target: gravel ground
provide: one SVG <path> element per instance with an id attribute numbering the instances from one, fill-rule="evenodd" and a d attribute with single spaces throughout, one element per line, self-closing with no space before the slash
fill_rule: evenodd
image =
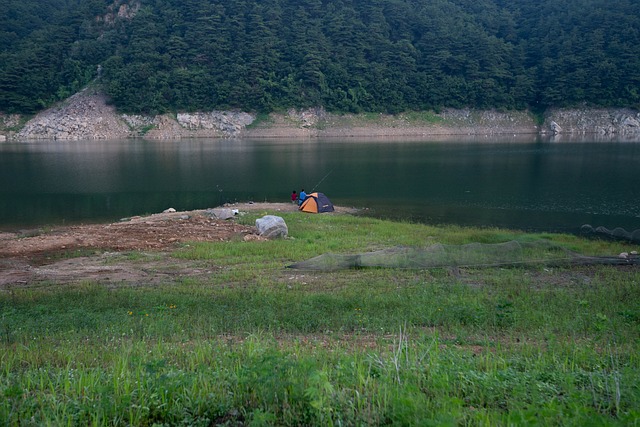
<path id="1" fill-rule="evenodd" d="M 156 284 L 188 277 L 210 274 L 217 269 L 214 265 L 172 258 L 169 253 L 183 243 L 201 241 L 265 240 L 257 234 L 255 227 L 239 224 L 233 219 L 226 220 L 212 219 L 204 209 L 186 212 L 160 213 L 109 224 L 98 224 L 58 227 L 51 230 L 10 233 L 0 233 L 0 289 L 9 289 L 15 286 L 27 286 L 45 282 L 62 284 L 89 280 L 100 283 Z M 225 206 L 240 212 L 294 212 L 298 208 L 290 203 L 243 203 Z M 353 213 L 355 209 L 336 207 L 337 213 Z M 131 252 L 139 252 L 136 257 L 125 256 Z"/>

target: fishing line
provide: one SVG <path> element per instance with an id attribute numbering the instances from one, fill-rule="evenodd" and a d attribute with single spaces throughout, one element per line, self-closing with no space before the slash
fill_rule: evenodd
<path id="1" fill-rule="evenodd" d="M 333 169 L 327 173 L 311 190 L 310 192 L 312 192 L 335 170 Z"/>

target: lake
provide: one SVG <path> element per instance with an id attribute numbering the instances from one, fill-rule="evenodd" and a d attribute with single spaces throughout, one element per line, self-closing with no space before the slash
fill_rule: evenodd
<path id="1" fill-rule="evenodd" d="M 365 208 L 368 215 L 436 224 L 449 223 L 464 225 L 505 227 L 532 231 L 575 232 L 584 224 L 631 230 L 640 228 L 640 207 L 638 201 L 640 190 L 640 143 L 619 141 L 595 142 L 587 140 L 559 143 L 532 136 L 496 139 L 491 137 L 428 141 L 348 140 L 222 140 L 202 139 L 171 141 L 150 141 L 140 140 L 0 143 L 0 229 L 7 230 L 27 227 L 117 220 L 123 217 L 159 212 L 170 207 L 180 210 L 202 209 L 236 201 L 288 202 L 291 190 L 322 191 L 337 205 Z"/>

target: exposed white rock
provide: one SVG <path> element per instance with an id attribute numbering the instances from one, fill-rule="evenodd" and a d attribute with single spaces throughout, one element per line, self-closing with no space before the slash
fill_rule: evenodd
<path id="1" fill-rule="evenodd" d="M 139 0 L 115 0 L 112 4 L 107 7 L 107 12 L 104 16 L 100 16 L 96 18 L 99 21 L 103 21 L 111 25 L 115 24 L 119 20 L 131 20 L 141 8 L 141 4 Z"/>
<path id="2" fill-rule="evenodd" d="M 223 220 L 226 220 L 234 217 L 237 212 L 237 210 L 233 210 L 228 208 L 214 208 L 206 211 L 206 212 L 210 217 Z"/>
<path id="3" fill-rule="evenodd" d="M 626 116 L 628 117 L 624 117 L 621 123 L 621 126 L 628 129 L 628 128 L 639 129 L 640 129 L 640 121 L 634 117 L 630 117 Z M 640 118 L 640 113 L 639 116 Z"/>
<path id="4" fill-rule="evenodd" d="M 69 98 L 57 106 L 42 112 L 37 115 L 24 126 L 16 136 L 17 140 L 41 139 L 58 140 L 88 140 L 125 138 L 129 136 L 130 132 L 128 127 L 117 115 L 113 106 L 107 105 L 107 98 L 102 94 L 89 89 L 85 89 Z"/>
<path id="5" fill-rule="evenodd" d="M 303 110 L 292 109 L 288 110 L 287 114 L 289 118 L 299 123 L 300 127 L 305 128 L 311 128 L 317 125 L 320 119 L 325 118 L 326 114 L 325 110 L 322 108 L 313 108 L 309 109 Z"/>
<path id="6" fill-rule="evenodd" d="M 234 136 L 254 121 L 254 117 L 248 113 L 240 112 L 233 112 L 213 111 L 206 113 L 181 113 L 177 114 L 177 122 L 183 127 L 190 130 L 198 130 L 202 129 L 211 130 L 217 130 L 229 136 Z"/>
<path id="7" fill-rule="evenodd" d="M 640 133 L 640 114 L 637 110 L 623 108 L 617 109 L 602 109 L 582 108 L 580 109 L 553 109 L 547 112 L 545 122 L 543 129 L 553 129 L 554 122 L 562 131 L 562 133 L 571 134 L 628 135 Z"/>
<path id="8" fill-rule="evenodd" d="M 283 218 L 278 216 L 271 215 L 267 215 L 263 217 L 256 220 L 256 227 L 258 232 L 260 236 L 265 237 L 270 239 L 281 238 L 287 237 L 288 233 L 288 228 Z"/>

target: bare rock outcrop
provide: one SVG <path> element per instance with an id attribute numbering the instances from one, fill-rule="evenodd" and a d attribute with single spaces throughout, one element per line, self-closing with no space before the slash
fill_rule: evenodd
<path id="1" fill-rule="evenodd" d="M 182 128 L 176 120 L 168 114 L 151 116 L 141 115 L 134 115 L 124 114 L 120 117 L 130 126 L 132 132 L 132 136 L 149 138 L 150 139 L 170 139 L 181 138 L 190 136 L 186 130 Z"/>
<path id="2" fill-rule="evenodd" d="M 254 116 L 245 112 L 222 111 L 213 111 L 211 112 L 179 113 L 175 116 L 168 114 L 152 116 L 122 114 L 122 118 L 129 126 L 135 135 L 151 139 L 202 138 L 200 137 L 219 138 L 238 137 L 243 130 L 255 120 Z"/>
<path id="3" fill-rule="evenodd" d="M 567 134 L 580 135 L 585 134 L 608 135 L 640 135 L 640 112 L 632 109 L 602 109 L 583 108 L 579 109 L 553 109 L 548 111 L 541 131 L 556 134 Z"/>
<path id="4" fill-rule="evenodd" d="M 131 20 L 141 8 L 141 4 L 139 0 L 115 0 L 112 4 L 107 7 L 107 13 L 104 15 L 97 18 L 98 21 L 102 21 L 113 26 L 118 20 Z"/>
<path id="5" fill-rule="evenodd" d="M 234 136 L 240 133 L 244 128 L 252 123 L 255 119 L 253 115 L 242 112 L 213 111 L 205 113 L 181 113 L 177 114 L 177 121 L 181 127 L 185 128 L 191 131 L 208 130 L 214 130 L 222 133 L 228 136 Z"/>
<path id="6" fill-rule="evenodd" d="M 40 113 L 32 119 L 11 139 L 20 140 L 77 140 L 118 139 L 143 136 L 149 139 L 171 139 L 195 137 L 203 137 L 222 138 L 239 136 L 244 128 L 254 121 L 254 116 L 248 113 L 215 111 L 203 113 L 181 113 L 175 116 L 169 114 L 150 116 L 141 115 L 119 114 L 112 105 L 108 105 L 106 95 L 94 89 L 86 89 L 56 106 Z"/>
<path id="7" fill-rule="evenodd" d="M 45 139 L 50 140 L 71 140 L 112 139 L 125 138 L 129 136 L 130 130 L 126 123 L 122 121 L 116 113 L 114 107 L 107 104 L 107 97 L 99 92 L 92 89 L 85 89 L 69 98 L 57 106 L 39 113 L 20 130 L 15 138 L 21 140 Z"/>
<path id="8" fill-rule="evenodd" d="M 250 138 L 313 138 L 322 136 L 322 130 L 325 126 L 328 114 L 321 108 L 313 108 L 309 109 L 289 109 L 286 114 L 282 114 L 272 113 L 265 119 L 253 122 L 251 128 L 244 128 L 239 134 L 239 136 Z"/>

